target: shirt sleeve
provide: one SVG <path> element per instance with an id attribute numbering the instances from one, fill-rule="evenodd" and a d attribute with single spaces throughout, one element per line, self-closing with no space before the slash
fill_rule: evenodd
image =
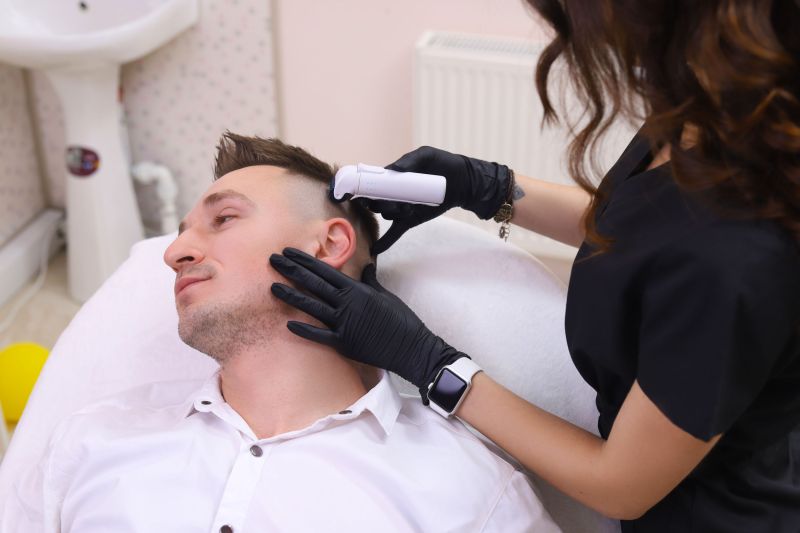
<path id="1" fill-rule="evenodd" d="M 64 467 L 69 467 L 69 461 L 64 461 L 60 448 L 65 441 L 66 421 L 57 426 L 41 460 L 24 474 L 20 478 L 12 487 L 0 511 L 0 533 L 60 533 L 60 508 L 69 479 Z M 59 464 L 63 468 L 53 468 Z"/>
<path id="2" fill-rule="evenodd" d="M 637 378 L 643 391 L 672 422 L 697 438 L 707 440 L 718 434 L 726 432 L 756 399 L 789 350 L 791 340 L 797 334 L 800 294 L 800 281 L 797 274 L 800 252 L 787 241 L 752 224 L 741 224 L 731 231 L 731 225 L 712 225 L 670 245 L 654 261 L 642 289 Z"/>
<path id="3" fill-rule="evenodd" d="M 548 513 L 527 477 L 515 470 L 510 477 L 481 530 L 482 533 L 530 532 L 542 533 L 560 533 L 561 529 L 556 524 Z"/>
<path id="4" fill-rule="evenodd" d="M 39 462 L 36 467 L 23 476 L 21 480 L 13 485 L 5 500 L 3 507 L 0 511 L 0 533 L 14 533 L 23 531 L 37 533 L 46 531 L 44 525 L 44 508 L 43 487 L 44 468 L 42 462 Z"/>

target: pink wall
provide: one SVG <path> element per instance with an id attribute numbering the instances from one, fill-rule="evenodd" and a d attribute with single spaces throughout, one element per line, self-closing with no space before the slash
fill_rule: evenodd
<path id="1" fill-rule="evenodd" d="M 286 141 L 305 147 L 324 160 L 341 164 L 360 162 L 386 165 L 412 148 L 412 60 L 415 42 L 425 30 L 442 30 L 547 40 L 545 31 L 521 0 L 275 0 L 274 7 L 281 134 Z"/>

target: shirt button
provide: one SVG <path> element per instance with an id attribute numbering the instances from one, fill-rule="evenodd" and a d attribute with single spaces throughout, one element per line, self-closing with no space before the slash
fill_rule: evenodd
<path id="1" fill-rule="evenodd" d="M 263 451 L 259 446 L 255 445 L 252 445 L 250 449 L 251 454 L 256 457 L 260 457 L 263 455 Z"/>
<path id="2" fill-rule="evenodd" d="M 203 405 L 210 405 L 211 403 L 211 401 L 206 400 L 202 400 L 201 403 Z M 223 527 L 227 527 L 229 526 L 225 526 Z"/>
<path id="3" fill-rule="evenodd" d="M 352 412 L 351 410 L 347 409 L 341 411 L 337 414 L 347 415 L 345 414 L 351 414 Z"/>
<path id="4" fill-rule="evenodd" d="M 223 525 L 220 529 L 220 533 L 233 533 L 234 531 L 232 527 L 228 525 Z"/>

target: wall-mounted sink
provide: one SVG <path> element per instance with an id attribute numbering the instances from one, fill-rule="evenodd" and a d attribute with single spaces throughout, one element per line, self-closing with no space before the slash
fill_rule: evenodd
<path id="1" fill-rule="evenodd" d="M 198 0 L 0 0 L 0 61 L 26 68 L 43 69 L 79 66 L 121 64 L 135 60 L 153 51 L 193 25 L 198 19 Z"/>
<path id="2" fill-rule="evenodd" d="M 21 67 L 41 70 L 53 84 L 63 107 L 67 142 L 66 164 L 67 194 L 66 202 L 69 282 L 71 296 L 81 302 L 85 301 L 127 257 L 131 245 L 145 237 L 129 171 L 131 163 L 122 144 L 123 134 L 120 124 L 119 66 L 150 53 L 193 25 L 199 18 L 198 0 L 0 0 L 0 61 Z"/>

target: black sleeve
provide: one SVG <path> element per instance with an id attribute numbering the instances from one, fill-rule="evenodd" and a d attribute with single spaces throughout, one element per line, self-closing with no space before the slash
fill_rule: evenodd
<path id="1" fill-rule="evenodd" d="M 756 225 L 729 223 L 704 228 L 692 235 L 671 244 L 652 264 L 642 292 L 637 378 L 643 391 L 672 422 L 694 436 L 707 441 L 717 434 L 726 432 L 759 395 L 796 332 L 800 294 L 799 252 L 792 242 L 776 233 L 764 231 Z"/>

